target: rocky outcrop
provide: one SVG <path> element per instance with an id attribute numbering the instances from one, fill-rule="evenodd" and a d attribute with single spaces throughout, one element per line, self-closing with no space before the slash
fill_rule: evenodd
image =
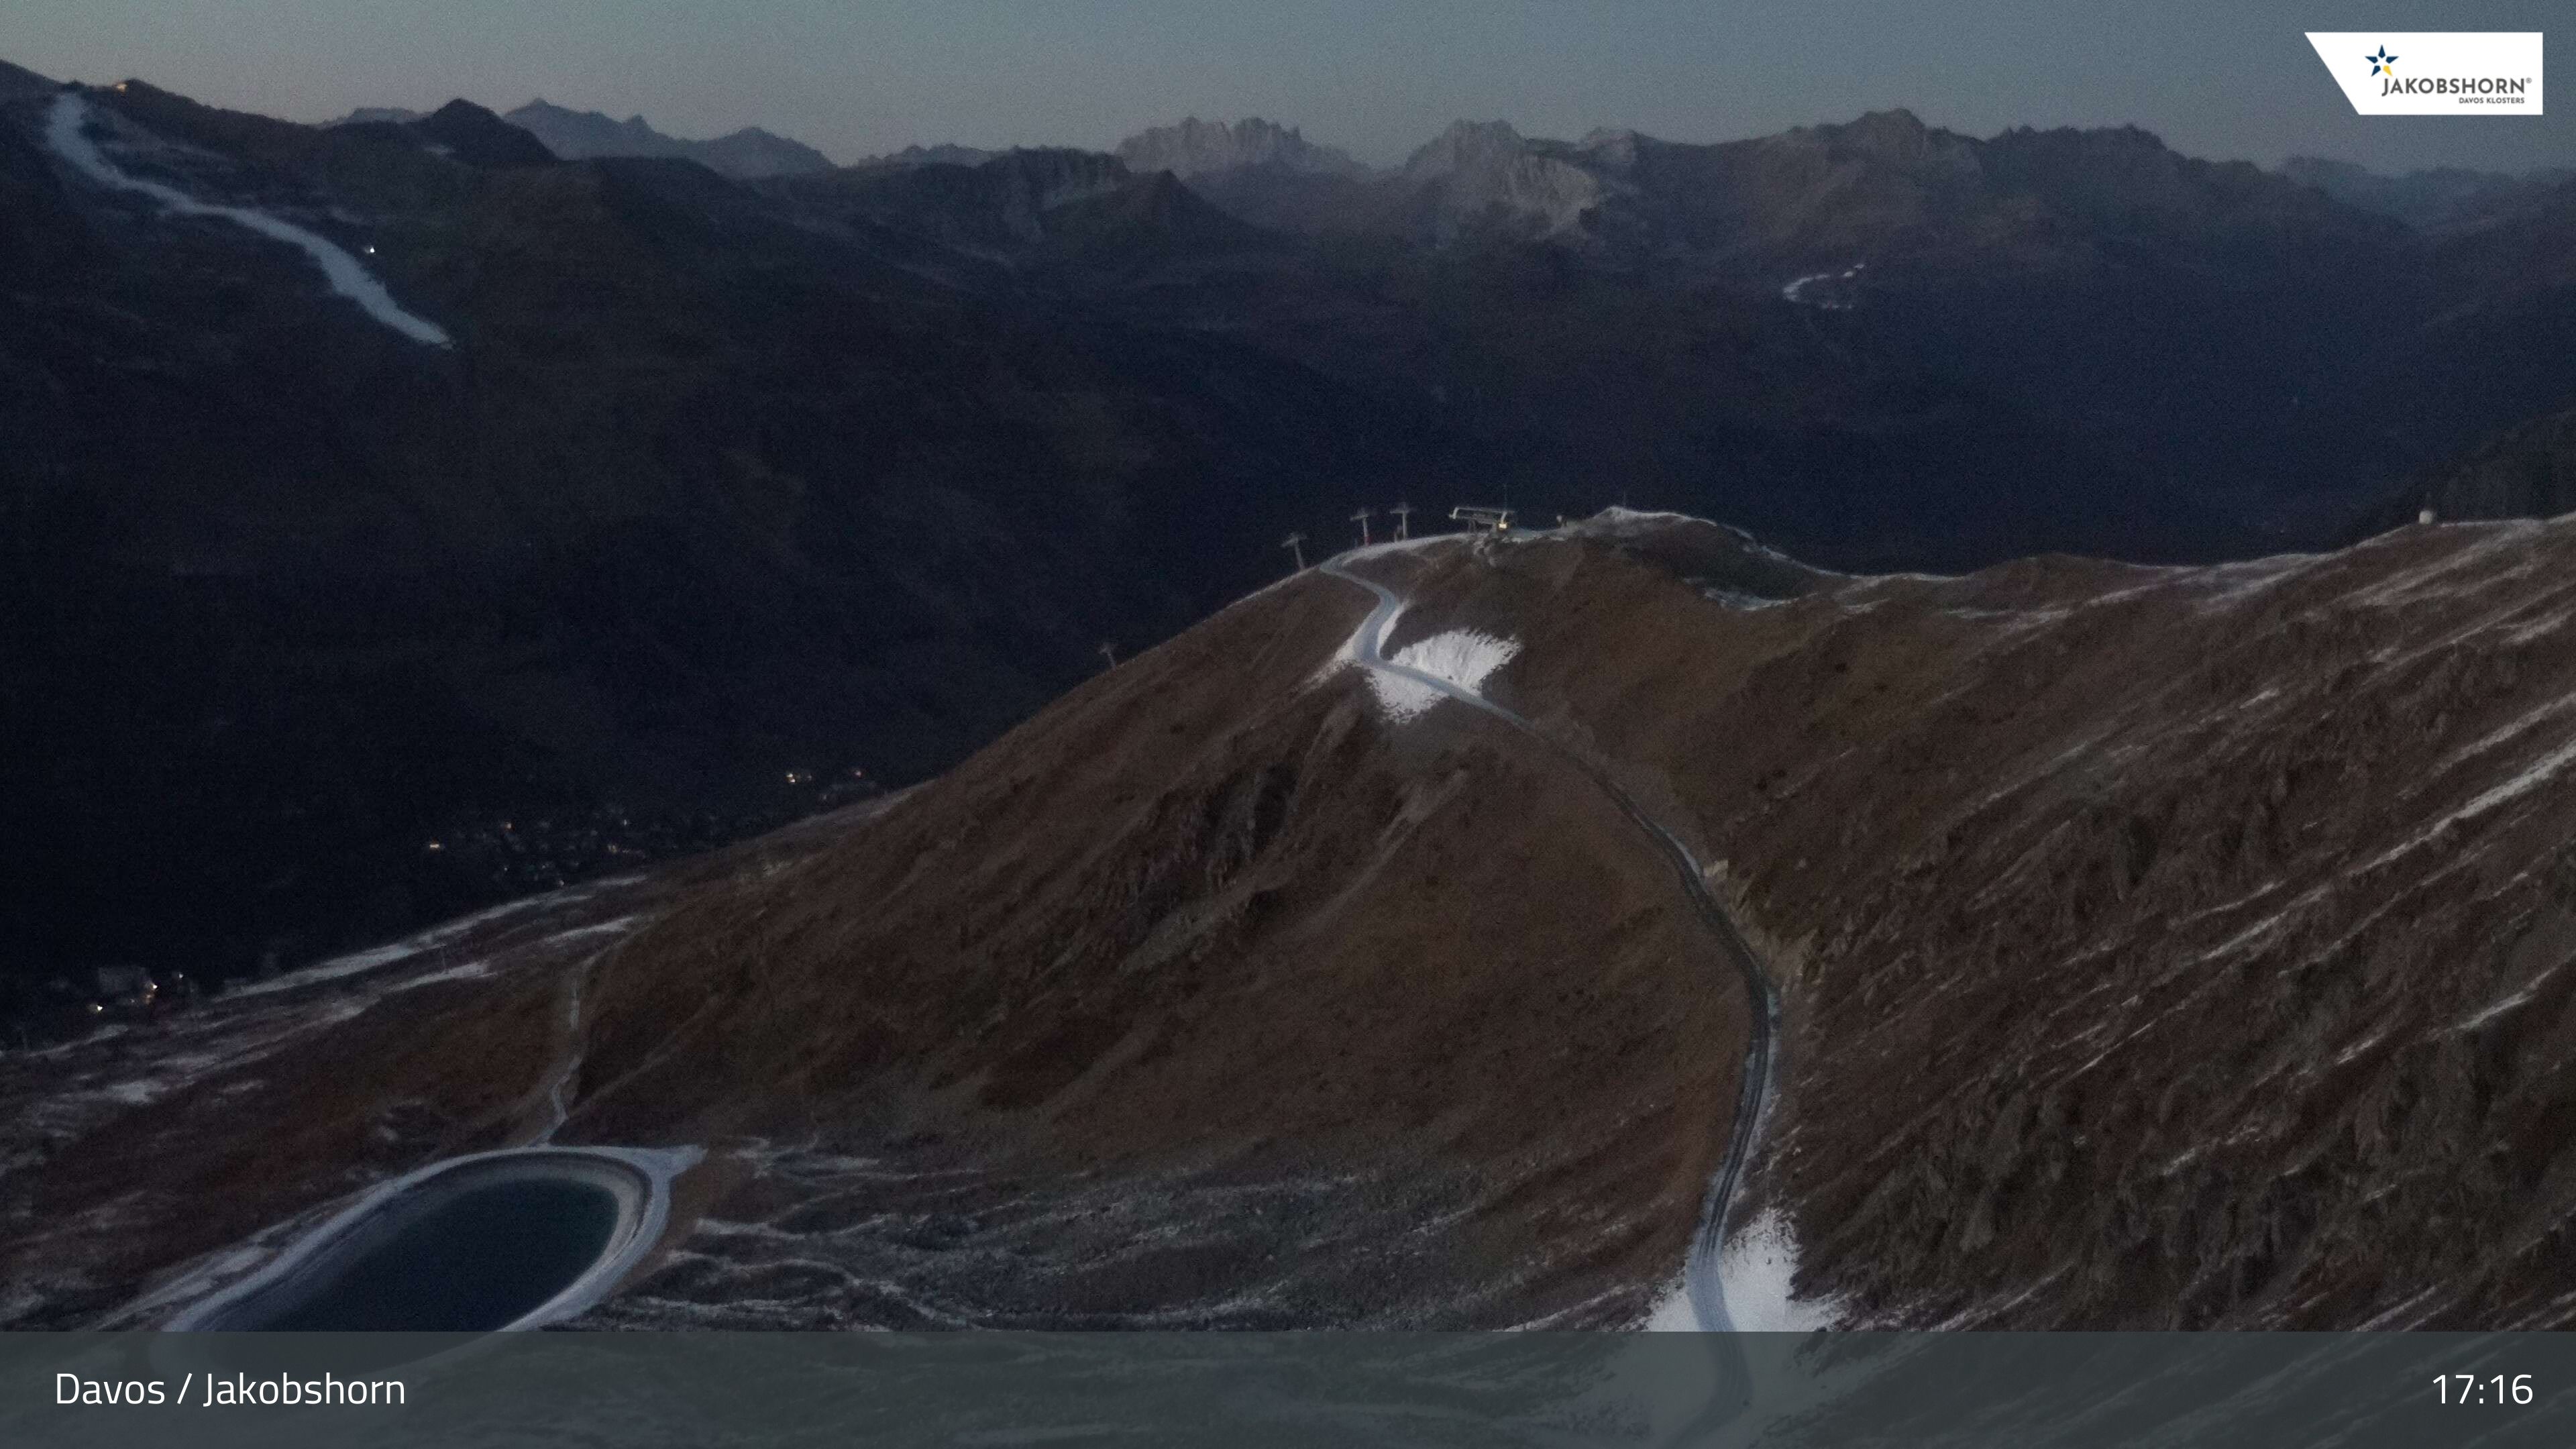
<path id="1" fill-rule="evenodd" d="M 1575 234 L 1606 192 L 1600 179 L 1580 166 L 1531 148 L 1507 123 L 1461 121 L 1416 151 L 1399 171 L 1397 180 L 1417 193 L 1416 207 L 1427 207 L 1435 234 L 1447 237 L 1469 230 L 1494 228 L 1543 238 Z"/>
<path id="2" fill-rule="evenodd" d="M 1254 117 L 1229 123 L 1204 121 L 1192 116 L 1174 125 L 1151 128 L 1120 142 L 1115 152 L 1131 170 L 1142 173 L 1167 170 L 1186 180 L 1209 174 L 1251 168 L 1348 176 L 1366 175 L 1368 169 L 1340 150 L 1307 141 L 1297 129 Z"/>
<path id="3" fill-rule="evenodd" d="M 899 166 L 934 165 L 977 166 L 995 158 L 1002 153 L 987 149 L 942 143 L 933 145 L 908 145 L 901 150 L 870 158 L 856 164 L 864 166 L 879 165 Z"/>

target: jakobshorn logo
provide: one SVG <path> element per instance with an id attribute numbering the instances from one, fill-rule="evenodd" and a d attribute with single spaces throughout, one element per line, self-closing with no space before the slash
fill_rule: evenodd
<path id="1" fill-rule="evenodd" d="M 2542 115 L 2542 34 L 2537 32 L 2448 32 L 2376 33 L 2310 32 L 2306 37 L 2358 113 L 2366 115 Z"/>

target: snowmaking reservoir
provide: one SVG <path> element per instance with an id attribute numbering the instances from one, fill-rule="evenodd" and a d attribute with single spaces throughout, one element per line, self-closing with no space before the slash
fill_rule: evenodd
<path id="1" fill-rule="evenodd" d="M 169 1326 L 184 1330 L 475 1332 L 530 1328 L 572 1316 L 604 1297 L 652 1248 L 667 1221 L 669 1179 L 698 1159 L 695 1151 L 538 1147 L 455 1158 L 385 1185 L 293 1245 L 261 1272 L 189 1310 Z"/>

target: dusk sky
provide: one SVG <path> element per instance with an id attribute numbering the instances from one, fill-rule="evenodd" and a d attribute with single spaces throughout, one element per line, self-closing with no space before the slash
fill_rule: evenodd
<path id="1" fill-rule="evenodd" d="M 895 4 L 877 0 L 227 0 L 16 0 L 0 33 L 0 57 L 58 78 L 103 82 L 135 76 L 214 104 L 307 121 L 366 105 L 431 107 L 457 94 L 505 110 L 531 98 L 647 119 L 669 133 L 700 137 L 754 124 L 806 141 L 843 161 L 915 143 L 1108 145 L 1143 126 L 1184 117 L 1270 116 L 1375 163 L 1393 162 L 1455 118 L 1506 119 L 1530 135 L 1568 136 L 1617 125 L 1684 142 L 1732 139 L 1904 105 L 1936 124 L 1983 136 L 2014 125 L 2143 125 L 2185 153 L 2274 163 L 2287 154 L 2322 154 L 2392 171 L 2445 163 L 2499 169 L 2576 164 L 2576 94 L 2557 96 L 2548 117 L 2357 118 L 2302 38 L 2305 30 L 2540 29 L 2571 14 L 2564 1 L 2480 0 L 2365 5 L 2329 0 L 2181 0 L 2158 6 L 1975 0 L 1944 8 L 1909 0 L 1838 0 L 1794 6 L 1751 3 L 1295 0 L 1258 4 L 1140 0 Z"/>

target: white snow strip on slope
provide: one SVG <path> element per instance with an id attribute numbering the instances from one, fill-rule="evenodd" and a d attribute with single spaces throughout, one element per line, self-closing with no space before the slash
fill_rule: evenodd
<path id="1" fill-rule="evenodd" d="M 396 942 L 339 957 L 263 981 L 233 987 L 224 994 L 228 1000 L 269 994 L 354 975 L 420 955 L 490 921 L 552 902 L 577 898 L 595 889 L 596 883 L 546 895 L 524 897 L 448 922 Z"/>
<path id="2" fill-rule="evenodd" d="M 87 101 L 74 91 L 58 95 L 48 118 L 47 142 L 69 164 L 104 186 L 147 195 L 178 214 L 225 218 L 267 237 L 299 247 L 319 265 L 333 292 L 357 302 L 371 317 L 407 337 L 428 345 L 447 346 L 452 340 L 442 328 L 401 308 L 387 289 L 354 255 L 325 237 L 277 217 L 253 209 L 205 203 L 172 186 L 126 175 L 110 161 L 81 129 L 88 113 Z"/>
<path id="3" fill-rule="evenodd" d="M 2549 701 L 2485 735 L 2454 753 L 2442 762 L 2444 768 L 2474 758 L 2513 740 L 2537 726 L 2548 722 L 2576 708 L 2576 694 L 2569 694 Z"/>
<path id="4" fill-rule="evenodd" d="M 584 1062 L 581 1011 L 583 980 L 589 964 L 585 962 L 571 973 L 568 980 L 569 991 L 566 1009 L 566 1031 L 571 1050 L 569 1058 L 559 1070 L 549 1088 L 548 1103 L 551 1120 L 536 1140 L 540 1144 L 551 1144 L 555 1135 L 568 1121 L 568 1097 Z"/>
<path id="5" fill-rule="evenodd" d="M 2572 763 L 2576 763 L 2576 740 L 2571 740 L 2537 760 L 2513 778 L 2488 789 L 2402 843 L 2379 855 L 2362 868 L 2366 873 L 2434 840 L 2450 825 L 2479 817 L 2553 780 Z"/>
<path id="6" fill-rule="evenodd" d="M 2398 570 L 2345 597 L 2348 604 L 2394 606 L 2419 597 L 2459 596 L 2489 590 L 2529 572 L 2535 565 L 2528 559 L 2501 571 L 2487 567 L 2487 556 L 2528 537 L 2540 525 L 2526 519 L 2484 525 L 2484 536 L 2413 567 Z"/>
<path id="7" fill-rule="evenodd" d="M 235 999 L 269 994 L 361 973 L 412 957 L 425 948 L 409 940 L 369 949 L 332 959 L 318 965 L 265 980 L 231 988 L 225 995 Z"/>
<path id="8" fill-rule="evenodd" d="M 487 978 L 494 974 L 488 961 L 478 960 L 408 978 L 390 987 L 385 994 L 390 995 L 440 983 Z"/>
<path id="9" fill-rule="evenodd" d="M 1517 641 L 1468 630 L 1450 630 L 1403 647 L 1391 658 L 1393 663 L 1420 671 L 1479 695 L 1484 679 L 1520 652 Z M 1447 696 L 1424 682 L 1371 669 L 1367 679 L 1390 720 L 1401 722 L 1416 718 Z"/>
<path id="10" fill-rule="evenodd" d="M 1310 682 L 1320 682 L 1336 673 L 1343 667 L 1357 663 L 1360 659 L 1366 631 L 1370 626 L 1365 618 L 1345 640 L 1340 648 Z M 1385 633 L 1391 633 L 1408 604 L 1399 601 L 1384 617 L 1379 626 Z"/>
<path id="11" fill-rule="evenodd" d="M 2519 989 L 2491 1003 L 2455 1023 L 2450 1030 L 2455 1033 L 2473 1031 L 2536 1000 L 2542 986 L 2557 973 L 2559 966 L 2554 965 L 2542 971 Z"/>
<path id="12" fill-rule="evenodd" d="M 1773 1208 L 1767 1208 L 1730 1238 L 1720 1255 L 1718 1270 L 1728 1320 L 1738 1332 L 1807 1332 L 1831 1327 L 1841 1305 L 1831 1300 L 1799 1301 L 1792 1292 L 1799 1250 L 1786 1217 Z M 1677 1277 L 1652 1311 L 1645 1326 L 1647 1331 L 1695 1332 L 1701 1328 L 1682 1278 Z"/>

